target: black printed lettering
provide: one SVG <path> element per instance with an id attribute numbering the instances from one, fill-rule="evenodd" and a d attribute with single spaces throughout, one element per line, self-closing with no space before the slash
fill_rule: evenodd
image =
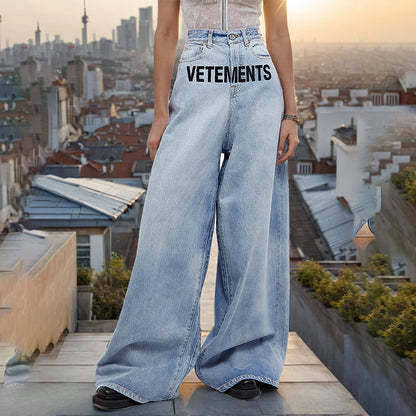
<path id="1" fill-rule="evenodd" d="M 261 73 L 262 65 L 255 65 L 255 67 L 256 67 L 258 71 L 257 70 L 258 76 L 258 80 L 261 81 Z"/>
<path id="2" fill-rule="evenodd" d="M 197 66 L 197 76 L 196 81 L 199 82 L 204 82 L 204 77 L 203 79 L 204 73 L 204 66 Z"/>
<path id="3" fill-rule="evenodd" d="M 215 82 L 223 82 L 222 77 L 222 71 L 224 68 L 220 66 L 216 66 L 215 69 Z M 228 68 L 227 66 L 226 68 Z"/>
<path id="4" fill-rule="evenodd" d="M 230 82 L 231 82 L 231 78 L 230 67 L 226 66 L 224 68 L 224 81 L 225 83 Z"/>
<path id="5" fill-rule="evenodd" d="M 245 82 L 245 66 L 239 66 L 238 70 L 238 74 L 239 82 Z"/>
<path id="6" fill-rule="evenodd" d="M 237 72 L 237 67 L 233 67 L 232 72 L 232 83 L 237 83 L 237 78 L 238 80 L 237 75 L 238 75 Z"/>
<path id="7" fill-rule="evenodd" d="M 206 68 L 208 75 L 208 80 L 206 81 L 211 82 L 211 78 L 212 70 L 216 67 L 212 66 L 207 66 L 204 68 Z"/>
<path id="8" fill-rule="evenodd" d="M 250 81 L 251 78 L 251 81 L 255 81 L 255 70 L 254 65 L 251 65 L 251 68 L 248 64 L 246 67 L 247 81 Z"/>
<path id="9" fill-rule="evenodd" d="M 195 74 L 196 67 L 194 65 L 193 67 L 187 66 L 187 70 L 188 78 L 189 82 L 192 82 L 194 78 Z"/>
<path id="10" fill-rule="evenodd" d="M 187 66 L 187 74 L 189 82 L 208 82 L 223 83 L 221 82 L 230 83 L 240 83 L 254 81 L 262 81 L 262 73 L 264 81 L 272 79 L 272 72 L 269 64 L 258 65 L 242 65 L 234 67 L 224 66 Z"/>
<path id="11" fill-rule="evenodd" d="M 270 66 L 267 64 L 265 64 L 263 68 L 265 75 L 264 73 L 264 78 L 265 80 L 269 80 L 271 79 L 271 75 L 270 70 L 269 72 Z"/>

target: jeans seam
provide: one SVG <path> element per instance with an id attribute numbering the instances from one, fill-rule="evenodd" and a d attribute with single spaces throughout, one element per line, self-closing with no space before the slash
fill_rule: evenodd
<path id="1" fill-rule="evenodd" d="M 219 250 L 223 255 L 221 265 L 221 269 L 223 273 L 222 272 L 222 277 L 224 277 L 224 273 L 228 275 L 228 270 L 226 266 L 225 251 L 221 247 L 224 241 L 222 236 L 224 236 L 223 229 L 219 227 L 221 227 L 220 214 L 220 210 L 218 202 L 217 205 L 217 232 L 219 236 L 218 246 Z M 226 298 L 229 306 L 231 304 L 232 296 L 226 284 L 224 284 Z M 225 160 L 222 167 L 223 171 L 218 187 L 218 195 L 222 187 L 223 177 L 227 162 L 229 161 Z M 225 312 L 220 322 L 216 324 L 218 334 L 226 316 L 226 312 Z M 198 357 L 197 362 L 201 362 L 204 357 L 206 352 L 206 348 L 201 350 L 201 351 Z M 195 371 L 200 379 L 204 382 L 204 380 L 196 366 Z M 224 278 L 222 283 L 228 283 L 224 282 Z"/>
<path id="2" fill-rule="evenodd" d="M 203 244 L 204 250 L 203 255 L 201 259 L 201 264 L 199 274 L 199 289 L 197 294 L 195 297 L 191 315 L 191 319 L 189 324 L 187 328 L 187 334 L 182 348 L 178 358 L 178 363 L 176 372 L 167 394 L 167 397 L 170 397 L 172 393 L 172 390 L 174 390 L 180 376 L 180 372 L 183 365 L 182 360 L 186 352 L 190 337 L 192 327 L 194 324 L 196 316 L 196 312 L 199 301 L 201 289 L 201 282 L 203 278 L 203 274 L 209 261 L 209 257 L 207 254 L 209 248 L 209 243 L 213 228 L 213 216 L 211 215 L 210 223 L 205 236 Z M 211 213 L 214 209 L 214 215 L 215 213 L 215 201 L 211 206 Z M 192 350 L 191 357 L 194 352 L 195 346 Z"/>
<path id="3" fill-rule="evenodd" d="M 250 379 L 256 380 L 267 384 L 270 384 L 276 387 L 276 388 L 279 387 L 280 381 L 278 380 L 274 380 L 268 377 L 260 376 L 252 374 L 245 374 L 233 378 L 227 382 L 215 388 L 217 390 L 221 392 L 223 392 L 227 390 L 233 386 L 234 385 L 243 380 Z"/>
<path id="4" fill-rule="evenodd" d="M 222 216 L 220 205 L 218 203 L 217 210 L 217 216 L 219 237 L 219 250 L 221 251 L 222 259 L 221 266 L 223 281 L 224 286 L 228 304 L 230 305 L 232 301 L 232 285 L 229 276 L 228 261 L 227 256 L 224 245 L 224 240 L 225 234 L 223 229 Z"/>
<path id="5" fill-rule="evenodd" d="M 131 399 L 139 402 L 144 404 L 149 402 L 150 401 L 140 396 L 133 392 L 129 389 L 117 383 L 109 382 L 101 382 L 103 383 L 99 383 L 95 386 L 97 391 L 100 387 L 106 387 L 111 388 Z"/>

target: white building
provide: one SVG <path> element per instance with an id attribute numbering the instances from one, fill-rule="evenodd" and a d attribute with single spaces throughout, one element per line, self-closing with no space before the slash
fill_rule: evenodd
<path id="1" fill-rule="evenodd" d="M 67 88 L 66 86 L 52 85 L 48 90 L 46 94 L 47 95 L 48 115 L 48 146 L 50 150 L 57 151 L 66 140 L 72 135 L 77 136 L 77 133 L 70 122 L 70 99 Z"/>
<path id="2" fill-rule="evenodd" d="M 84 72 L 84 98 L 88 101 L 100 96 L 104 92 L 103 81 L 103 73 L 100 67 L 95 65 L 88 66 L 88 70 Z"/>
<path id="3" fill-rule="evenodd" d="M 374 111 L 365 111 L 360 114 L 356 115 L 356 126 L 343 126 L 335 130 L 335 134 L 330 137 L 330 141 L 334 143 L 337 164 L 336 183 L 336 197 L 345 199 L 354 215 L 355 228 L 354 233 L 370 218 L 380 210 L 381 190 L 379 185 L 385 181 L 390 179 L 393 172 L 399 172 L 401 163 L 410 163 L 410 155 L 405 152 L 398 152 L 403 154 L 392 155 L 393 148 L 401 149 L 401 141 L 393 141 L 396 126 L 403 125 L 402 120 L 406 119 L 416 121 L 416 106 L 399 106 L 389 107 L 385 106 Z M 377 151 L 376 145 L 381 143 L 386 136 L 391 145 L 391 150 Z M 379 172 L 380 160 L 388 160 L 387 165 L 377 175 L 371 176 L 371 180 L 368 184 L 366 180 L 370 177 L 371 171 Z"/>
<path id="4" fill-rule="evenodd" d="M 352 118 L 356 126 L 358 117 L 361 117 L 372 125 L 371 133 L 372 137 L 384 131 L 393 123 L 395 119 L 402 116 L 410 111 L 411 106 L 400 105 L 384 106 L 372 106 L 371 104 L 364 106 L 346 106 L 342 105 L 336 106 L 318 106 L 315 108 L 316 118 L 316 125 L 315 129 L 309 129 L 308 133 L 311 137 L 309 142 L 311 149 L 319 162 L 321 158 L 331 158 L 331 144 L 330 138 L 333 134 L 333 130 L 343 125 L 349 125 Z M 336 156 L 336 152 L 332 156 Z"/>
<path id="5" fill-rule="evenodd" d="M 84 124 L 83 122 L 83 128 L 84 132 L 90 133 L 95 131 L 100 128 L 110 124 L 110 118 L 107 116 L 102 116 L 95 114 L 88 114 L 83 117 Z"/>
<path id="6" fill-rule="evenodd" d="M 154 109 L 147 109 L 144 111 L 135 112 L 135 128 L 139 128 L 143 125 L 149 125 L 153 123 L 154 117 Z"/>

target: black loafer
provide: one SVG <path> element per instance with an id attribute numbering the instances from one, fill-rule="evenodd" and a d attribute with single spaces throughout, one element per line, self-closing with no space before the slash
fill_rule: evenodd
<path id="1" fill-rule="evenodd" d="M 141 404 L 140 403 L 108 387 L 103 386 L 98 388 L 95 395 L 92 398 L 93 405 L 98 409 L 103 410 L 114 410 L 118 409 L 132 406 Z"/>
<path id="2" fill-rule="evenodd" d="M 255 399 L 259 398 L 261 394 L 261 390 L 256 381 L 257 380 L 247 379 L 248 380 L 243 380 L 236 384 L 229 389 L 224 392 L 233 397 L 240 399 L 246 400 Z"/>
<path id="3" fill-rule="evenodd" d="M 273 391 L 278 389 L 275 386 L 265 383 L 258 381 L 257 382 L 257 383 L 259 387 L 262 391 Z"/>

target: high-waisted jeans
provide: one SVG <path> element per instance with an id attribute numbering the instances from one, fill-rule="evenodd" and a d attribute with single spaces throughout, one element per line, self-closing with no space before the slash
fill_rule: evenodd
<path id="1" fill-rule="evenodd" d="M 260 32 L 253 27 L 241 30 L 188 30 L 169 104 L 169 122 L 163 134 L 153 163 L 142 216 L 137 253 L 128 288 L 117 326 L 108 347 L 96 366 L 96 387 L 107 386 L 141 403 L 176 398 L 183 379 L 193 367 L 201 381 L 222 393 L 243 379 L 254 379 L 278 387 L 286 355 L 289 325 L 289 214 L 287 161 L 276 165 L 280 126 L 284 111 L 283 90 L 277 73 Z M 215 223 L 218 242 L 218 256 L 215 301 L 215 324 L 201 348 L 200 325 L 200 297 L 208 263 Z"/>

